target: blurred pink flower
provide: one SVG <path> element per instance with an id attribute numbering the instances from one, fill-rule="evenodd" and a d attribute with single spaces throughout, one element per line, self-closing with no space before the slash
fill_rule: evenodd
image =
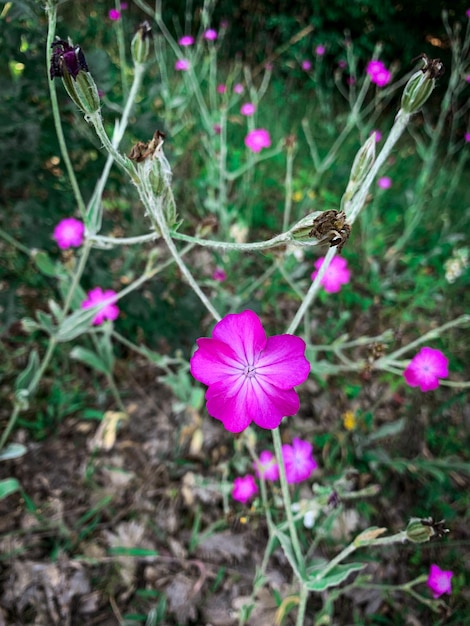
<path id="1" fill-rule="evenodd" d="M 247 116 L 252 116 L 256 110 L 255 104 L 251 103 L 244 103 L 241 107 L 240 112 L 242 115 Z"/>
<path id="2" fill-rule="evenodd" d="M 185 71 L 189 70 L 190 66 L 190 64 L 189 60 L 182 58 L 184 59 L 178 59 L 175 63 L 175 70 L 180 71 Z"/>
<path id="3" fill-rule="evenodd" d="M 378 179 L 377 182 L 378 187 L 385 190 L 391 188 L 392 184 L 392 179 L 389 177 L 385 176 Z"/>
<path id="4" fill-rule="evenodd" d="M 226 272 L 221 268 L 217 267 L 214 271 L 212 275 L 213 280 L 220 281 L 218 282 L 223 282 L 226 280 L 227 276 Z"/>
<path id="5" fill-rule="evenodd" d="M 220 124 L 214 124 L 213 127 L 214 133 L 218 135 L 220 135 L 222 130 L 222 128 Z"/>
<path id="6" fill-rule="evenodd" d="M 347 61 L 343 59 L 342 59 L 338 61 L 338 67 L 341 69 L 345 69 L 347 66 Z"/>
<path id="7" fill-rule="evenodd" d="M 465 133 L 464 138 L 465 142 L 470 142 L 470 133 Z"/>
<path id="8" fill-rule="evenodd" d="M 244 86 L 240 83 L 238 83 L 234 85 L 233 89 L 234 93 L 238 94 L 242 94 L 244 91 Z"/>
<path id="9" fill-rule="evenodd" d="M 222 94 L 226 93 L 226 91 L 227 89 L 225 84 L 218 84 L 216 88 L 217 93 Z"/>
<path id="10" fill-rule="evenodd" d="M 436 565 L 432 563 L 427 581 L 427 584 L 431 591 L 434 598 L 436 599 L 445 593 L 450 594 L 452 590 L 451 585 L 451 580 L 454 572 L 442 570 Z"/>
<path id="11" fill-rule="evenodd" d="M 321 284 L 327 293 L 335 293 L 339 292 L 342 286 L 350 281 L 350 271 L 348 268 L 346 259 L 343 257 L 335 256 L 328 267 L 325 274 L 321 280 Z M 315 270 L 311 275 L 311 279 L 314 280 L 323 264 L 325 257 L 320 257 L 314 264 Z"/>
<path id="12" fill-rule="evenodd" d="M 119 10 L 115 9 L 110 9 L 108 13 L 108 16 L 110 20 L 114 21 L 118 21 L 121 17 L 121 13 Z"/>
<path id="13" fill-rule="evenodd" d="M 126 10 L 128 7 L 128 3 L 126 2 L 122 2 L 120 3 L 120 7 L 122 10 Z"/>
<path id="14" fill-rule="evenodd" d="M 318 466 L 312 455 L 312 445 L 307 441 L 302 440 L 298 438 L 294 438 L 291 445 L 286 444 L 282 445 L 282 455 L 285 467 L 287 483 L 298 483 L 308 479 L 312 473 Z"/>
<path id="15" fill-rule="evenodd" d="M 448 358 L 439 350 L 428 347 L 423 347 L 413 358 L 405 369 L 403 375 L 407 384 L 412 387 L 419 386 L 422 392 L 434 390 L 439 386 L 440 378 L 446 378 L 448 375 Z"/>
<path id="16" fill-rule="evenodd" d="M 370 136 L 373 136 L 371 135 L 375 134 L 375 140 L 377 143 L 381 141 L 382 137 L 382 134 L 380 130 L 375 129 L 370 132 Z"/>
<path id="17" fill-rule="evenodd" d="M 233 486 L 232 493 L 233 499 L 238 501 L 244 504 L 254 497 L 258 490 L 254 477 L 251 475 L 245 475 L 247 476 L 235 478 Z"/>
<path id="18" fill-rule="evenodd" d="M 84 232 L 85 228 L 83 222 L 72 217 L 70 218 L 66 218 L 60 221 L 56 226 L 53 233 L 53 237 L 57 243 L 58 247 L 62 249 L 67 249 L 71 247 L 78 247 L 82 245 L 84 237 Z"/>
<path id="19" fill-rule="evenodd" d="M 103 303 L 103 306 L 95 316 L 92 321 L 92 325 L 99 325 L 106 320 L 115 320 L 119 314 L 119 309 L 116 303 L 116 292 L 112 290 L 104 290 L 100 287 L 96 287 L 87 293 L 87 298 L 82 302 L 81 307 L 85 309 L 93 307 Z"/>
<path id="20" fill-rule="evenodd" d="M 312 64 L 310 60 L 306 59 L 301 62 L 301 68 L 305 71 L 310 71 L 312 67 Z"/>
<path id="21" fill-rule="evenodd" d="M 322 56 L 324 55 L 326 51 L 326 47 L 323 45 L 319 45 L 315 48 L 315 52 L 318 56 Z"/>
<path id="22" fill-rule="evenodd" d="M 197 340 L 198 348 L 190 360 L 190 370 L 193 377 L 209 387 L 206 392 L 206 406 L 209 414 L 222 422 L 225 428 L 231 432 L 241 432 L 253 422 L 263 429 L 274 429 L 279 425 L 284 416 L 293 415 L 298 411 L 300 403 L 294 387 L 307 380 L 311 365 L 304 356 L 306 345 L 301 338 L 289 334 L 277 335 L 267 338 L 258 316 L 250 309 L 237 314 L 227 314 L 214 328 L 212 338 L 201 338 Z"/>
<path id="23" fill-rule="evenodd" d="M 465 79 L 467 83 L 470 83 L 470 74 L 466 76 Z"/>
<path id="24" fill-rule="evenodd" d="M 253 468 L 254 466 L 256 476 L 258 477 L 262 476 L 266 480 L 275 481 L 279 479 L 279 469 L 276 458 L 272 452 L 266 450 L 261 452 L 257 461 L 253 463 Z"/>
<path id="25" fill-rule="evenodd" d="M 378 87 L 383 87 L 389 83 L 391 79 L 391 73 L 380 60 L 371 60 L 368 64 L 366 70 L 370 77 L 371 82 L 375 83 Z"/>
<path id="26" fill-rule="evenodd" d="M 246 136 L 244 141 L 246 146 L 253 152 L 258 153 L 264 148 L 269 148 L 271 145 L 271 140 L 269 132 L 265 129 L 252 129 Z"/>
<path id="27" fill-rule="evenodd" d="M 185 47 L 193 45 L 195 40 L 193 36 L 189 35 L 184 35 L 184 36 L 180 38 L 178 42 L 180 46 Z"/>
<path id="28" fill-rule="evenodd" d="M 470 10 L 469 8 L 466 12 L 467 17 L 469 17 L 470 19 Z"/>
<path id="29" fill-rule="evenodd" d="M 216 30 L 212 29 L 207 29 L 204 33 L 203 35 L 204 39 L 208 40 L 209 41 L 214 41 L 217 39 L 218 35 Z"/>

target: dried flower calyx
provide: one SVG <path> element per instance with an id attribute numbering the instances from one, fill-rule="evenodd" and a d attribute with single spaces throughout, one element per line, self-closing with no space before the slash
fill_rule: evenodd
<path id="1" fill-rule="evenodd" d="M 445 71 L 445 66 L 439 58 L 435 59 L 431 59 L 424 53 L 422 53 L 414 59 L 413 58 L 413 62 L 421 58 L 424 62 L 424 66 L 420 69 L 424 74 L 428 74 L 429 78 L 433 79 L 441 77 Z"/>
<path id="2" fill-rule="evenodd" d="M 144 161 L 148 158 L 153 156 L 157 150 L 157 149 L 161 147 L 165 138 L 165 134 L 161 131 L 157 130 L 150 141 L 146 142 L 139 141 L 133 146 L 129 155 L 130 159 L 139 163 Z"/>
<path id="3" fill-rule="evenodd" d="M 328 210 L 323 212 L 313 220 L 313 227 L 309 233 L 309 237 L 315 237 L 321 242 L 328 242 L 331 247 L 338 247 L 338 252 L 340 253 L 351 233 L 351 225 L 346 222 L 346 215 L 344 211 Z"/>

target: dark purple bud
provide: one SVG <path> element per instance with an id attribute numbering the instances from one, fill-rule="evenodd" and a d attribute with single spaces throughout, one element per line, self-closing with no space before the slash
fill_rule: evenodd
<path id="1" fill-rule="evenodd" d="M 75 80 L 80 71 L 89 71 L 84 55 L 81 49 L 78 45 L 72 46 L 64 40 L 59 39 L 51 44 L 53 50 L 51 55 L 50 74 L 51 79 L 58 77 L 63 77 L 65 73 L 69 75 Z"/>

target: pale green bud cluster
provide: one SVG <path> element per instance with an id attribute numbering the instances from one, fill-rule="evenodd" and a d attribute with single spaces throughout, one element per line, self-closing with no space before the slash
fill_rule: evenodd
<path id="1" fill-rule="evenodd" d="M 131 42 L 131 53 L 134 64 L 136 65 L 145 63 L 148 59 L 150 48 L 151 26 L 147 21 L 144 21 L 138 28 Z"/>

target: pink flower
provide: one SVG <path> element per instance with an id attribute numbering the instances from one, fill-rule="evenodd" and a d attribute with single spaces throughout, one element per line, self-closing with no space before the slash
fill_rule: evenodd
<path id="1" fill-rule="evenodd" d="M 467 17 L 469 17 L 470 19 L 470 10 L 469 8 L 466 12 Z"/>
<path id="2" fill-rule="evenodd" d="M 122 2 L 120 3 L 120 7 L 122 10 L 126 10 L 128 7 L 128 3 L 126 2 Z"/>
<path id="3" fill-rule="evenodd" d="M 258 460 L 253 465 L 257 477 L 263 476 L 264 480 L 277 481 L 279 478 L 279 468 L 275 457 L 273 453 L 267 450 L 261 452 Z"/>
<path id="4" fill-rule="evenodd" d="M 392 184 L 392 179 L 389 177 L 385 176 L 378 179 L 377 182 L 378 187 L 382 189 L 387 189 L 391 188 Z"/>
<path id="5" fill-rule="evenodd" d="M 451 587 L 451 579 L 453 576 L 453 572 L 441 570 L 437 565 L 431 563 L 427 584 L 431 591 L 435 600 L 445 593 L 450 594 L 452 590 Z"/>
<path id="6" fill-rule="evenodd" d="M 72 217 L 73 218 L 66 218 L 60 221 L 56 226 L 53 233 L 53 237 L 56 241 L 59 248 L 63 249 L 67 249 L 71 247 L 78 247 L 82 245 L 84 237 L 84 232 L 85 228 L 83 222 Z"/>
<path id="7" fill-rule="evenodd" d="M 247 116 L 252 116 L 254 113 L 256 109 L 255 105 L 252 103 L 244 103 L 241 107 L 240 112 L 242 115 Z"/>
<path id="8" fill-rule="evenodd" d="M 233 89 L 234 93 L 238 94 L 242 94 L 244 91 L 244 86 L 240 83 L 238 83 L 234 85 Z"/>
<path id="9" fill-rule="evenodd" d="M 185 47 L 193 45 L 195 40 L 193 39 L 195 38 L 189 35 L 184 35 L 184 36 L 180 38 L 178 42 L 180 46 Z"/>
<path id="10" fill-rule="evenodd" d="M 376 129 L 371 131 L 370 135 L 371 137 L 374 133 L 375 135 L 375 139 L 376 143 L 380 142 L 382 138 L 382 132 Z"/>
<path id="11" fill-rule="evenodd" d="M 119 309 L 115 302 L 116 302 L 116 292 L 112 290 L 107 290 L 103 291 L 101 287 L 96 287 L 87 293 L 88 298 L 82 302 L 81 307 L 85 309 L 93 307 L 103 303 L 103 306 L 95 316 L 92 321 L 92 325 L 99 325 L 106 320 L 115 320 L 119 314 Z"/>
<path id="12" fill-rule="evenodd" d="M 347 61 L 343 59 L 342 59 L 338 61 L 338 67 L 341 69 L 345 69 L 347 66 Z"/>
<path id="13" fill-rule="evenodd" d="M 327 293 L 335 293 L 339 292 L 342 286 L 350 281 L 350 271 L 347 266 L 347 262 L 345 258 L 339 256 L 335 256 L 328 267 L 325 274 L 321 280 L 321 284 Z M 323 264 L 325 257 L 320 257 L 314 264 L 315 270 L 311 275 L 311 279 L 314 280 Z"/>
<path id="14" fill-rule="evenodd" d="M 115 9 L 110 9 L 108 13 L 108 16 L 110 20 L 114 21 L 118 21 L 121 17 L 121 13 L 119 10 Z"/>
<path id="15" fill-rule="evenodd" d="M 465 79 L 467 83 L 470 83 L 470 74 L 466 76 Z"/>
<path id="16" fill-rule="evenodd" d="M 189 60 L 182 58 L 184 59 L 178 59 L 175 63 L 175 70 L 180 71 L 185 71 L 189 70 L 190 66 L 190 64 Z"/>
<path id="17" fill-rule="evenodd" d="M 220 281 L 218 282 L 223 282 L 226 280 L 227 276 L 226 272 L 221 268 L 217 267 L 214 271 L 212 275 L 213 280 Z"/>
<path id="18" fill-rule="evenodd" d="M 256 153 L 260 152 L 264 148 L 269 148 L 271 145 L 271 140 L 269 132 L 265 129 L 254 129 L 249 132 L 245 138 L 245 144 L 251 151 Z"/>
<path id="19" fill-rule="evenodd" d="M 319 45 L 315 48 L 315 52 L 318 56 L 322 56 L 324 55 L 326 51 L 326 47 L 323 45 Z"/>
<path id="20" fill-rule="evenodd" d="M 214 328 L 212 338 L 201 338 L 197 340 L 198 348 L 190 361 L 190 371 L 194 378 L 208 386 L 206 393 L 206 406 L 209 414 L 222 422 L 225 428 L 232 432 L 241 432 L 252 422 L 265 429 L 275 429 L 284 416 L 293 415 L 298 411 L 300 402 L 294 387 L 304 382 L 310 372 L 310 364 L 304 356 L 306 345 L 302 339 L 289 334 L 277 335 L 267 338 L 258 316 L 250 309 L 237 314 L 227 314 Z"/>
<path id="21" fill-rule="evenodd" d="M 213 130 L 215 134 L 220 135 L 222 130 L 222 128 L 220 124 L 214 124 L 213 126 Z"/>
<path id="22" fill-rule="evenodd" d="M 306 59 L 307 60 L 303 60 L 301 64 L 301 68 L 305 71 L 310 71 L 312 67 L 312 64 L 310 60 Z"/>
<path id="23" fill-rule="evenodd" d="M 232 491 L 232 498 L 244 504 L 246 503 L 257 493 L 258 489 L 254 477 L 251 475 L 247 475 L 243 477 L 239 477 L 234 480 L 234 485 Z"/>
<path id="24" fill-rule="evenodd" d="M 216 88 L 217 93 L 222 94 L 226 93 L 226 85 L 224 84 L 218 84 Z"/>
<path id="25" fill-rule="evenodd" d="M 309 442 L 294 438 L 291 445 L 285 444 L 282 447 L 282 454 L 286 472 L 287 483 L 298 483 L 308 479 L 312 473 L 318 466 L 312 455 L 312 446 Z"/>
<path id="26" fill-rule="evenodd" d="M 446 378 L 448 375 L 448 358 L 439 350 L 433 349 L 429 347 L 423 347 L 410 362 L 404 371 L 403 375 L 407 384 L 412 387 L 419 386 L 422 392 L 433 390 L 439 386 L 439 378 Z"/>
<path id="27" fill-rule="evenodd" d="M 216 30 L 212 29 L 208 29 L 204 32 L 203 37 L 208 41 L 214 41 L 217 39 L 218 35 Z"/>
<path id="28" fill-rule="evenodd" d="M 465 142 L 470 142 L 470 133 L 465 133 L 464 138 Z"/>
<path id="29" fill-rule="evenodd" d="M 370 77 L 371 82 L 375 83 L 378 87 L 383 87 L 389 83 L 391 79 L 391 73 L 380 60 L 371 60 L 368 64 L 366 70 Z"/>

